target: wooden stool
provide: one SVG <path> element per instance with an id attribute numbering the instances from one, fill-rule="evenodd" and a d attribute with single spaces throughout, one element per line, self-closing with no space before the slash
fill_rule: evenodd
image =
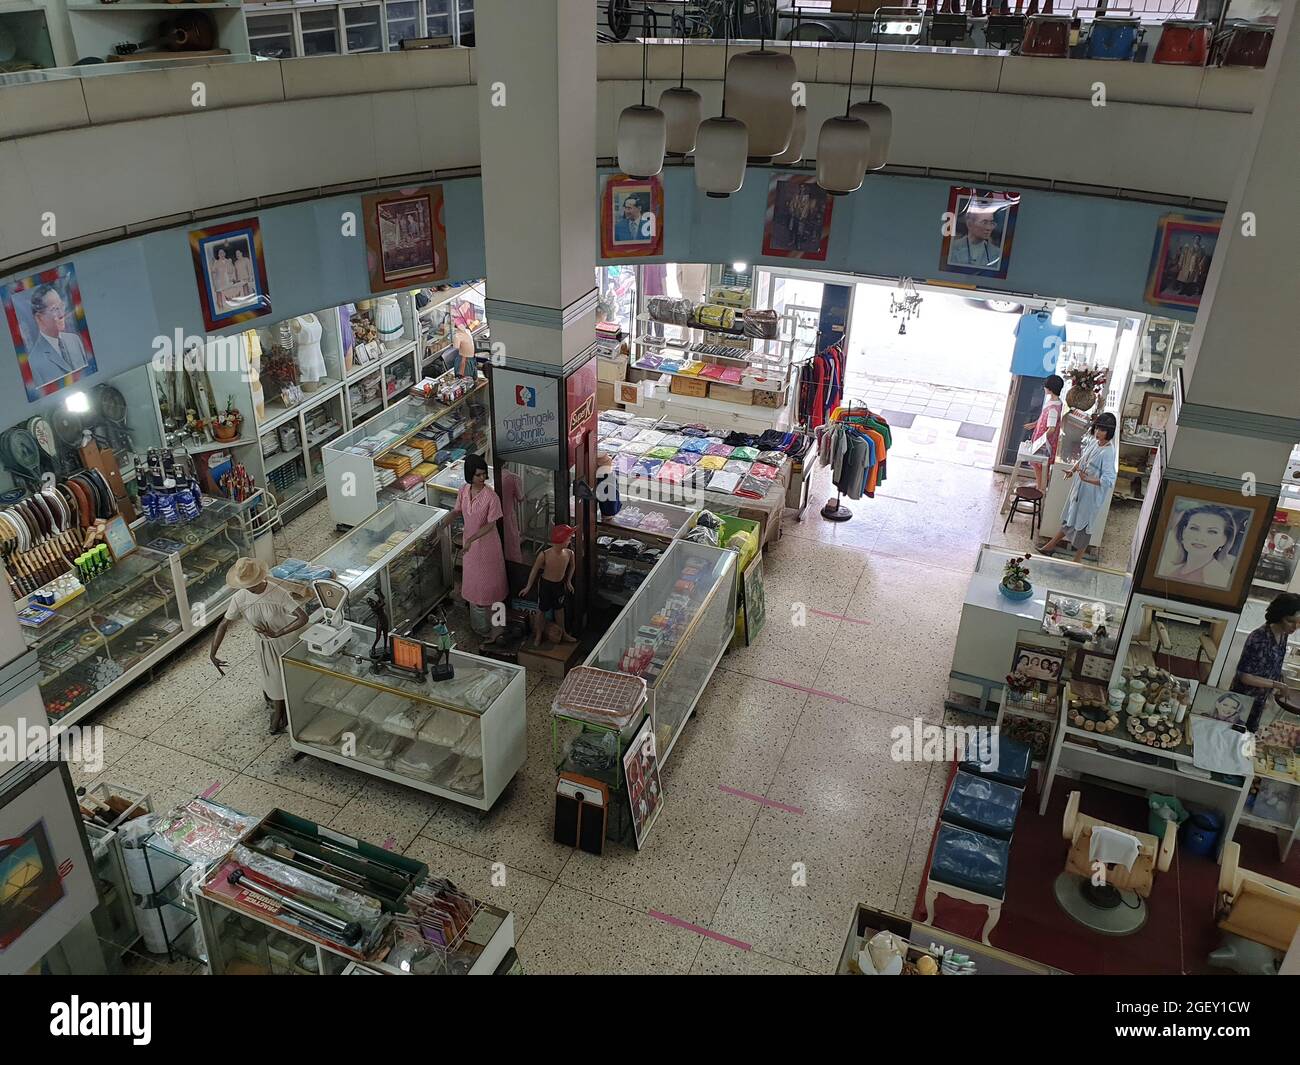
<path id="1" fill-rule="evenodd" d="M 1037 488 L 1025 485 L 1019 485 L 1014 488 L 1012 502 L 1004 526 L 1005 533 L 1011 520 L 1019 513 L 1028 513 L 1031 517 L 1031 537 L 1037 529 L 1041 529 L 1041 516 L 1044 493 Z M 1025 510 L 1021 506 L 1022 502 L 1028 504 L 1029 509 Z"/>

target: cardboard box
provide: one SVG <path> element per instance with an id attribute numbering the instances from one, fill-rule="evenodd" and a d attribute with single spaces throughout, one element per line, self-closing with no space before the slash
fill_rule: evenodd
<path id="1" fill-rule="evenodd" d="M 715 383 L 709 386 L 709 397 L 716 400 L 741 405 L 752 405 L 754 395 L 753 390 Z"/>
<path id="2" fill-rule="evenodd" d="M 615 384 L 603 381 L 598 381 L 597 390 L 597 406 L 599 410 L 606 410 L 615 408 L 614 389 Z"/>
<path id="3" fill-rule="evenodd" d="M 612 357 L 599 356 L 598 361 L 598 381 L 608 383 L 626 380 L 629 361 L 627 354 L 619 354 Z"/>
<path id="4" fill-rule="evenodd" d="M 697 398 L 704 398 L 710 394 L 710 387 L 708 379 L 699 379 L 689 376 L 673 375 L 670 387 L 670 392 L 679 395 Z"/>
<path id="5" fill-rule="evenodd" d="M 785 397 L 784 393 L 780 392 L 756 389 L 751 392 L 753 406 L 771 409 L 778 409 L 783 405 Z"/>

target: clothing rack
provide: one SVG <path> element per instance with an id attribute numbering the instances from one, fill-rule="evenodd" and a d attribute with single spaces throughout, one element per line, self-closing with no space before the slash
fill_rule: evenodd
<path id="1" fill-rule="evenodd" d="M 853 512 L 842 504 L 842 494 L 840 488 L 836 484 L 837 491 L 833 503 L 829 500 L 821 509 L 820 514 L 826 520 L 839 523 L 850 521 L 853 516 Z M 851 416 L 857 408 L 857 401 L 850 400 L 846 413 Z M 872 414 L 864 403 L 861 408 L 863 413 Z"/>

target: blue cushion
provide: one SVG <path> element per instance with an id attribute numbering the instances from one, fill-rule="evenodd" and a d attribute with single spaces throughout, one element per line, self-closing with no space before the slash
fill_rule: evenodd
<path id="1" fill-rule="evenodd" d="M 934 881 L 965 889 L 974 893 L 999 900 L 1004 898 L 1008 866 L 1009 843 L 971 830 L 948 824 L 940 824 L 929 876 Z"/>
<path id="2" fill-rule="evenodd" d="M 974 755 L 961 764 L 960 769 L 979 776 L 1018 788 L 1024 788 L 1028 780 L 1032 758 L 1028 745 L 996 733 L 991 744 L 976 744 Z"/>
<path id="3" fill-rule="evenodd" d="M 947 823 L 967 828 L 1006 840 L 1011 838 L 1021 803 L 1023 792 L 1015 787 L 960 771 L 956 775 L 951 789 L 940 814 L 940 819 Z"/>

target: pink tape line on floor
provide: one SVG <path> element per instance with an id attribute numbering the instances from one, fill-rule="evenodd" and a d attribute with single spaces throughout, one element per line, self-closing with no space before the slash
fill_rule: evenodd
<path id="1" fill-rule="evenodd" d="M 840 620 L 859 625 L 870 625 L 871 621 L 867 619 L 857 619 L 812 608 L 809 608 L 809 612 L 816 615 L 828 618 Z"/>
<path id="2" fill-rule="evenodd" d="M 825 698 L 842 703 L 851 702 L 847 698 L 828 692 L 796 684 L 775 678 L 758 678 L 767 682 L 790 689 Z"/>
<path id="3" fill-rule="evenodd" d="M 207 799 L 212 797 L 221 788 L 221 781 L 214 781 L 201 794 L 201 798 Z"/>
<path id="4" fill-rule="evenodd" d="M 771 800 L 759 795 L 739 790 L 719 784 L 719 789 L 728 794 L 753 801 L 762 805 L 801 815 L 805 812 L 803 808 L 786 804 Z"/>
<path id="5" fill-rule="evenodd" d="M 742 941 L 728 937 L 675 917 L 658 911 L 650 910 L 649 915 L 659 920 L 683 929 L 689 930 L 705 937 L 719 941 L 746 951 L 752 951 L 752 945 Z"/>

